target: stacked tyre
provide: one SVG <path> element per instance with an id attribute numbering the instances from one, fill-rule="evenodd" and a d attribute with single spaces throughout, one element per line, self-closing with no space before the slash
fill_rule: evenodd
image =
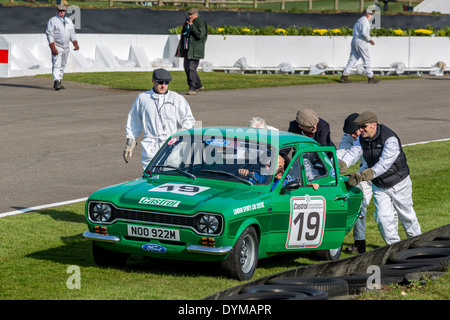
<path id="1" fill-rule="evenodd" d="M 450 237 L 440 237 L 432 241 L 422 242 L 415 242 L 408 249 L 392 254 L 385 265 L 380 266 L 380 285 L 403 284 L 408 284 L 415 279 L 419 279 L 424 273 L 431 277 L 435 277 L 443 274 L 450 264 Z M 357 294 L 367 289 L 372 274 L 362 273 L 358 273 L 347 276 L 340 277 L 349 283 L 349 294 Z"/>
<path id="2" fill-rule="evenodd" d="M 349 291 L 347 282 L 337 277 L 313 277 L 309 278 L 291 277 L 287 277 L 285 278 L 275 278 L 268 281 L 262 285 L 255 285 L 244 288 L 239 294 L 227 297 L 226 299 L 233 300 L 313 300 L 325 300 L 331 297 L 342 296 L 348 295 Z"/>
<path id="3" fill-rule="evenodd" d="M 296 277 L 274 278 L 261 285 L 253 285 L 245 287 L 237 294 L 225 297 L 226 300 L 321 300 L 357 294 L 367 289 L 372 276 L 372 274 L 364 273 L 358 273 L 347 276 L 331 277 L 314 277 L 306 278 Z M 380 285 L 403 284 L 409 284 L 413 279 L 418 279 L 425 273 L 431 277 L 435 277 L 441 275 L 446 271 L 450 264 L 450 237 L 438 237 L 432 241 L 422 242 L 415 242 L 408 249 L 392 254 L 385 265 L 379 266 L 380 276 Z"/>

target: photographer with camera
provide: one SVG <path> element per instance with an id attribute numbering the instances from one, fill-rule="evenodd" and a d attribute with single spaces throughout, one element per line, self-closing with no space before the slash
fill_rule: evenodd
<path id="1" fill-rule="evenodd" d="M 199 64 L 199 60 L 204 58 L 205 45 L 207 37 L 207 23 L 199 18 L 198 8 L 191 8 L 187 13 L 188 17 L 183 26 L 180 41 L 175 56 L 184 58 L 184 69 L 186 73 L 189 89 L 187 93 L 189 95 L 194 95 L 199 91 L 204 89 L 203 85 L 197 73 L 197 69 Z"/>

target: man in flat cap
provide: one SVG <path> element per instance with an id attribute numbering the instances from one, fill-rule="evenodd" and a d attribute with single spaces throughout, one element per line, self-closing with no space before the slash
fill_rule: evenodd
<path id="1" fill-rule="evenodd" d="M 368 206 L 372 197 L 372 185 L 371 181 L 363 181 L 357 186 L 363 191 L 363 201 L 359 216 L 353 228 L 353 234 L 354 242 L 351 246 L 344 249 L 349 252 L 353 252 L 362 253 L 366 252 L 365 230 L 367 206 Z M 359 127 L 353 122 L 359 115 L 359 113 L 351 113 L 344 121 L 343 131 L 344 133 L 336 152 L 338 159 L 342 158 L 348 150 L 350 150 L 360 134 Z M 362 156 L 360 159 L 360 168 L 359 172 L 363 170 L 365 161 Z"/>
<path id="2" fill-rule="evenodd" d="M 340 83 L 351 83 L 348 77 L 351 71 L 359 59 L 362 59 L 364 68 L 368 79 L 368 83 L 372 83 L 375 84 L 380 82 L 380 80 L 375 78 L 372 69 L 371 61 L 369 53 L 369 48 L 368 44 L 375 45 L 375 43 L 371 37 L 370 34 L 371 25 L 370 24 L 373 17 L 373 12 L 369 9 L 364 11 L 362 18 L 358 19 L 353 28 L 353 36 L 351 44 L 351 51 L 349 59 L 347 64 L 340 79 Z"/>
<path id="3" fill-rule="evenodd" d="M 207 23 L 203 20 L 199 19 L 199 13 L 197 8 L 191 8 L 187 13 L 188 17 L 183 26 L 179 44 L 175 56 L 184 58 L 184 68 L 187 78 L 187 83 L 189 88 L 187 94 L 190 95 L 194 95 L 199 91 L 203 90 L 204 87 L 197 72 L 200 59 L 204 58 L 205 45 L 207 38 Z"/>
<path id="4" fill-rule="evenodd" d="M 396 220 L 396 212 L 408 237 L 416 236 L 421 234 L 421 228 L 413 208 L 412 191 L 412 184 L 409 174 L 409 168 L 399 138 L 396 133 L 386 126 L 378 123 L 377 116 L 372 112 L 362 112 L 354 121 L 361 133 L 351 148 L 342 158 L 339 165 L 340 169 L 354 164 L 363 156 L 365 161 L 364 168 L 358 172 L 350 174 L 348 182 L 354 187 L 363 181 L 372 181 L 372 189 L 375 207 L 375 217 L 381 236 L 388 245 L 400 241 Z"/>
<path id="5" fill-rule="evenodd" d="M 128 163 L 135 147 L 137 138 L 143 133 L 141 160 L 144 170 L 151 160 L 169 136 L 176 132 L 179 128 L 184 129 L 189 129 L 194 127 L 195 121 L 188 103 L 184 97 L 173 91 L 167 89 L 172 77 L 166 69 L 154 69 L 152 78 L 153 88 L 148 91 L 138 95 L 131 108 L 128 115 L 126 127 L 126 145 L 123 154 L 124 161 Z"/>
<path id="6" fill-rule="evenodd" d="M 57 8 L 57 14 L 48 21 L 46 32 L 47 39 L 51 50 L 52 58 L 52 69 L 54 88 L 56 90 L 64 89 L 62 82 L 65 68 L 69 55 L 70 47 L 69 49 L 70 42 L 72 42 L 75 50 L 79 50 L 78 42 L 76 37 L 75 28 L 71 20 L 71 19 L 65 17 L 66 11 L 67 9 L 65 5 L 60 4 Z"/>
<path id="7" fill-rule="evenodd" d="M 322 119 L 318 117 L 317 113 L 311 109 L 304 108 L 297 112 L 296 120 L 291 121 L 289 124 L 288 132 L 291 132 L 299 134 L 304 135 L 313 139 L 323 146 L 335 146 L 330 137 L 330 128 L 329 123 Z"/>

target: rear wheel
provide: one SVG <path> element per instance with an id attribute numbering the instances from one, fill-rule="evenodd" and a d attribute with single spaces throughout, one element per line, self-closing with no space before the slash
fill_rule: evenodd
<path id="1" fill-rule="evenodd" d="M 311 251 L 311 253 L 316 259 L 320 260 L 324 260 L 329 261 L 329 260 L 334 261 L 339 259 L 341 253 L 342 247 L 342 246 L 336 249 L 321 250 L 317 250 Z"/>
<path id="2" fill-rule="evenodd" d="M 256 269 L 258 258 L 258 247 L 259 243 L 257 233 L 253 227 L 248 227 L 242 233 L 234 246 L 232 251 L 222 263 L 223 268 L 230 272 L 230 274 L 240 280 L 247 280 L 251 279 Z"/>

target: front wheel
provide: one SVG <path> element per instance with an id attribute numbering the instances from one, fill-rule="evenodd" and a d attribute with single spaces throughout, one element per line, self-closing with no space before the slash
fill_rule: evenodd
<path id="1" fill-rule="evenodd" d="M 258 249 L 259 243 L 257 233 L 253 227 L 248 227 L 242 233 L 235 244 L 232 251 L 222 263 L 223 268 L 230 272 L 230 274 L 240 280 L 247 280 L 251 279 L 256 269 L 258 260 Z"/>

